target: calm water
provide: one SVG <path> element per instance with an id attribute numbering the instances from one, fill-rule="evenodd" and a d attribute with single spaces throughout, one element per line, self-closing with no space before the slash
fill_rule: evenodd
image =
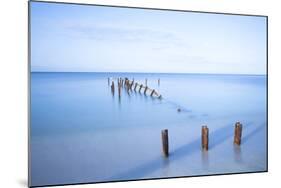
<path id="1" fill-rule="evenodd" d="M 259 76 L 184 74 L 133 74 L 87 73 L 31 73 L 31 185 L 61 184 L 123 180 L 196 175 L 260 171 L 266 170 L 266 128 L 267 124 L 266 109 L 266 76 Z M 127 77 L 143 84 L 147 78 L 149 87 L 154 88 L 162 94 L 163 100 L 156 99 L 136 92 L 127 93 L 123 89 L 121 99 L 117 95 L 112 96 L 107 80 L 108 77 Z M 170 158 L 164 158 L 161 149 L 161 129 L 169 129 Z M 233 141 L 234 122 L 239 121 L 243 124 L 242 143 L 241 147 L 234 147 Z M 201 127 L 208 124 L 210 143 L 208 152 L 201 152 Z M 160 85 L 156 83 L 158 78 L 162 79 Z M 183 110 L 177 113 L 178 108 Z"/>

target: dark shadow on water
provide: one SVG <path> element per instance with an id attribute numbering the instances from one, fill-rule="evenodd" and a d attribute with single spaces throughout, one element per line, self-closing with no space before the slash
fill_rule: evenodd
<path id="1" fill-rule="evenodd" d="M 243 147 L 243 144 L 247 143 L 252 137 L 261 131 L 265 128 L 265 124 L 263 124 L 257 127 L 252 131 L 246 135 L 244 137 L 243 134 L 243 130 L 242 133 L 242 137 L 241 144 L 240 146 L 235 144 L 233 144 L 234 158 L 237 163 L 242 163 L 243 161 L 242 155 L 242 151 L 241 147 Z M 243 125 L 243 129 L 247 128 L 248 126 Z"/>
<path id="2" fill-rule="evenodd" d="M 184 157 L 188 156 L 197 151 L 201 151 L 201 135 L 198 135 L 200 136 L 196 139 L 190 142 L 175 149 L 170 150 L 169 161 L 169 163 L 165 163 L 164 160 L 168 160 L 164 157 L 160 156 L 149 162 L 138 166 L 123 173 L 110 177 L 109 179 L 112 180 L 129 179 L 127 178 L 133 179 L 142 178 L 148 174 L 152 173 L 157 170 L 167 168 L 167 165 L 172 162 L 183 158 Z M 209 146 L 209 152 L 214 148 L 228 139 L 228 138 L 233 136 L 234 124 L 230 124 L 232 125 L 227 125 L 209 133 L 209 138 L 211 142 Z M 208 154 L 202 154 L 203 156 L 202 157 L 203 165 L 205 164 L 207 168 L 208 166 Z M 202 127 L 198 127 L 199 130 Z"/>
<path id="3" fill-rule="evenodd" d="M 234 123 L 232 124 L 228 124 L 230 125 L 221 128 L 215 131 L 215 134 L 211 133 L 209 137 L 210 141 L 209 148 L 214 148 L 218 145 L 225 141 L 227 139 L 231 137 L 234 139 L 234 131 L 235 125 Z M 245 122 L 247 123 L 243 123 L 243 130 L 249 129 L 247 128 L 253 124 L 254 123 L 248 122 L 249 123 Z"/>
<path id="4" fill-rule="evenodd" d="M 242 138 L 241 143 L 244 144 L 248 142 L 251 138 L 264 129 L 265 129 L 265 123 L 257 127 L 252 131 L 246 135 L 244 137 L 243 134 L 243 129 L 242 132 Z M 244 125 L 243 128 L 244 130 Z"/>
<path id="5" fill-rule="evenodd" d="M 211 149 L 216 147 L 220 144 L 222 143 L 226 140 L 231 137 L 233 137 L 234 129 L 234 125 L 229 125 L 225 126 L 212 132 L 211 128 L 210 130 L 209 139 L 209 148 Z"/>

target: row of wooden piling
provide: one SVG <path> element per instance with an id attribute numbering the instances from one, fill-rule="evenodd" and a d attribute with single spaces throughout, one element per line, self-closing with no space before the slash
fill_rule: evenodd
<path id="1" fill-rule="evenodd" d="M 202 125 L 201 138 L 201 144 L 202 150 L 207 151 L 209 148 L 209 130 L 207 126 L 205 124 L 203 127 Z M 169 156 L 169 144 L 168 131 L 169 130 L 165 129 L 161 131 L 162 144 L 162 148 L 164 156 L 167 157 Z M 240 122 L 236 122 L 235 124 L 234 135 L 234 144 L 240 146 L 241 142 L 242 132 L 242 125 Z"/>
<path id="2" fill-rule="evenodd" d="M 159 98 L 160 99 L 163 97 L 154 89 L 149 88 L 147 85 L 147 78 L 145 81 L 145 85 L 141 84 L 138 83 L 133 80 L 129 80 L 128 78 L 122 79 L 124 78 L 117 78 L 118 92 L 118 96 L 121 97 L 121 88 L 124 87 L 127 91 L 129 94 L 129 91 L 137 91 L 138 88 L 138 92 L 141 92 L 142 88 L 144 88 L 144 94 L 146 95 L 149 90 L 150 92 L 150 96 Z M 111 86 L 111 91 L 114 96 L 115 90 L 114 81 L 112 81 Z M 108 85 L 110 85 L 110 78 L 108 78 Z M 160 79 L 158 79 L 158 86 L 160 83 Z"/>

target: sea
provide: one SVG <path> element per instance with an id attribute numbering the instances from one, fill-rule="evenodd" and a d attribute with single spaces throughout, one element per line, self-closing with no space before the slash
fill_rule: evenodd
<path id="1" fill-rule="evenodd" d="M 251 172 L 262 172 L 267 170 L 267 75 L 192 74 L 138 73 L 47 72 L 31 72 L 30 77 L 30 150 L 29 166 L 31 178 L 31 186 L 120 181 L 190 176 L 240 173 Z M 148 87 L 158 92 L 162 97 L 158 98 L 142 91 L 121 89 L 121 96 L 118 95 L 117 78 L 126 78 L 145 86 L 146 79 Z M 204 124 L 209 128 L 209 151 L 201 150 L 201 129 Z M 169 141 L 169 157 L 164 156 L 162 151 L 161 130 L 168 129 Z M 240 146 L 233 144 L 234 134 L 234 127 L 236 122 L 240 122 L 242 126 L 242 141 Z M 111 92 L 111 81 L 115 82 L 115 93 Z"/>

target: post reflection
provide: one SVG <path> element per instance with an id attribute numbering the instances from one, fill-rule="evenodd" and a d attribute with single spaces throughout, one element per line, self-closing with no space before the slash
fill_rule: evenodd
<path id="1" fill-rule="evenodd" d="M 233 144 L 234 156 L 234 160 L 239 163 L 243 162 L 242 161 L 241 148 L 239 145 Z"/>
<path id="2" fill-rule="evenodd" d="M 209 158 L 208 154 L 209 156 L 208 151 L 204 150 L 202 150 L 201 154 L 201 158 L 202 164 L 204 169 L 208 169 L 209 165 Z"/>

